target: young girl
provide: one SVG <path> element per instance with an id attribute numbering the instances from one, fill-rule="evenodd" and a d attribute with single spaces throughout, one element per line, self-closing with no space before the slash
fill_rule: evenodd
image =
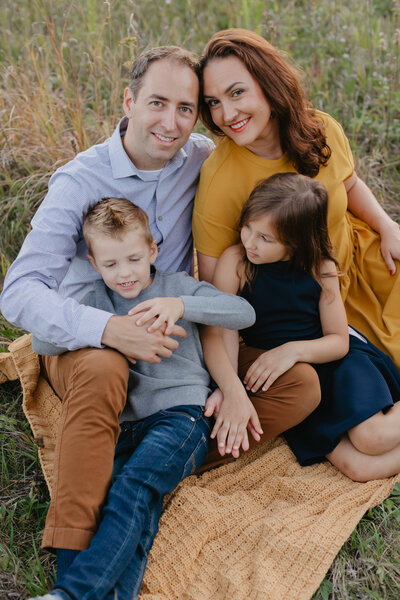
<path id="1" fill-rule="evenodd" d="M 275 380 L 298 362 L 311 363 L 317 372 L 321 387 L 321 402 L 315 411 L 300 424 L 285 432 L 284 436 L 301 465 L 307 465 L 327 459 L 350 478 L 360 481 L 387 477 L 400 472 L 400 401 L 400 374 L 392 360 L 360 334 L 347 326 L 346 315 L 339 291 L 337 267 L 327 230 L 327 194 L 324 184 L 295 173 L 279 173 L 263 181 L 256 186 L 243 208 L 239 222 L 241 243 L 227 249 L 219 259 L 213 283 L 223 291 L 240 294 L 252 304 L 256 312 L 256 324 L 240 332 L 245 345 L 265 350 L 248 368 L 243 380 L 250 397 L 260 389 L 267 390 Z M 232 357 L 236 354 L 237 342 L 228 331 L 223 333 Z M 218 415 L 214 435 L 219 426 Z"/>

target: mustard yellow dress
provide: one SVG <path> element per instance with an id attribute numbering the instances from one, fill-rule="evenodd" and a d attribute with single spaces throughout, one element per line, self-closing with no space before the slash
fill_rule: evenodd
<path id="1" fill-rule="evenodd" d="M 316 111 L 324 124 L 327 138 L 332 154 L 327 166 L 321 167 L 316 179 L 324 183 L 328 192 L 328 224 L 330 237 L 343 273 L 340 279 L 342 297 L 344 301 L 349 323 L 365 335 L 392 358 L 400 369 L 400 269 L 398 265 L 395 276 L 391 276 L 380 253 L 380 236 L 365 223 L 347 211 L 347 195 L 343 182 L 353 174 L 354 163 L 350 146 L 341 126 L 327 114 Z M 279 172 L 296 171 L 286 155 L 276 160 L 263 159 L 225 137 L 219 141 L 216 149 L 203 164 L 196 196 L 193 217 L 193 230 L 195 246 L 198 251 L 210 257 L 219 257 L 225 248 L 238 242 L 239 234 L 237 224 L 242 207 L 254 187 L 260 180 Z"/>

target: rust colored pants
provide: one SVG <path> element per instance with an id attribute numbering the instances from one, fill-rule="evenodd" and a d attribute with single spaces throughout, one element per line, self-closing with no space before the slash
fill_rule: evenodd
<path id="1" fill-rule="evenodd" d="M 321 395 L 319 381 L 316 371 L 308 363 L 297 363 L 292 368 L 277 379 L 266 392 L 260 389 L 257 393 L 247 392 L 257 412 L 263 432 L 261 442 L 269 440 L 303 421 L 319 404 Z M 239 358 L 238 373 L 242 380 L 251 364 L 265 351 L 247 346 L 241 342 L 239 349 Z M 197 472 L 202 472 L 233 459 L 230 454 L 223 457 L 219 454 L 216 439 L 210 441 L 210 445 L 207 459 Z M 250 449 L 258 444 L 249 433 Z"/>
<path id="2" fill-rule="evenodd" d="M 42 357 L 42 366 L 53 389 L 62 400 L 62 409 L 58 432 L 54 470 L 54 485 L 42 543 L 42 547 L 81 550 L 87 548 L 97 529 L 101 509 L 111 481 L 115 448 L 120 430 L 118 418 L 126 404 L 128 376 L 128 364 L 126 358 L 114 350 L 87 348 L 52 357 Z"/>
<path id="3" fill-rule="evenodd" d="M 42 357 L 42 366 L 53 389 L 62 400 L 62 412 L 59 426 L 54 471 L 54 487 L 42 543 L 42 547 L 81 550 L 87 548 L 97 529 L 101 511 L 112 476 L 114 452 L 119 433 L 118 418 L 126 403 L 128 375 L 128 364 L 124 356 L 111 349 L 82 349 L 55 357 Z M 268 440 L 300 422 L 315 409 L 320 400 L 320 390 L 317 374 L 309 364 L 299 363 L 275 381 L 269 390 L 249 395 L 258 413 L 264 434 L 262 440 Z M 239 356 L 239 373 L 241 378 L 262 350 L 247 347 L 241 344 Z M 216 441 L 212 440 L 208 459 L 199 471 L 203 471 L 232 459 L 230 454 L 222 458 L 218 452 Z"/>

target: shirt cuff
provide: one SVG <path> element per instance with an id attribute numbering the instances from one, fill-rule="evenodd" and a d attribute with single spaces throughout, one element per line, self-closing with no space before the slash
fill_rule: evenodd
<path id="1" fill-rule="evenodd" d="M 115 314 L 87 306 L 85 306 L 79 324 L 74 342 L 75 349 L 87 347 L 103 348 L 104 346 L 101 342 L 104 330 L 109 320 Z"/>

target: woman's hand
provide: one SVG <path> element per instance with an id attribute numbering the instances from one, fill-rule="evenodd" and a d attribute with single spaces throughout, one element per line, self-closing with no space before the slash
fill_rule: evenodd
<path id="1" fill-rule="evenodd" d="M 391 275 L 394 275 L 396 268 L 394 260 L 400 260 L 400 232 L 398 224 L 391 219 L 386 213 L 369 188 L 354 172 L 351 177 L 344 182 L 348 199 L 348 209 L 355 215 L 364 221 L 377 232 L 381 235 L 381 253 L 384 260 Z"/>
<path id="2" fill-rule="evenodd" d="M 400 261 L 400 230 L 398 225 L 393 221 L 393 225 L 381 230 L 381 253 L 391 275 L 394 275 L 396 271 L 394 260 Z"/>
<path id="3" fill-rule="evenodd" d="M 179 297 L 161 297 L 159 298 L 155 298 L 142 302 L 129 311 L 128 315 L 130 316 L 141 313 L 140 318 L 136 321 L 136 325 L 140 326 L 155 318 L 155 320 L 148 329 L 150 333 L 162 327 L 166 324 L 165 334 L 168 335 L 170 334 L 176 321 L 184 315 L 184 305 L 183 300 Z"/>
<path id="4" fill-rule="evenodd" d="M 264 392 L 273 384 L 278 377 L 290 369 L 298 360 L 298 355 L 296 347 L 296 343 L 292 342 L 279 346 L 260 355 L 253 363 L 248 370 L 243 380 L 246 389 L 254 393 L 258 391 L 261 387 Z"/>

